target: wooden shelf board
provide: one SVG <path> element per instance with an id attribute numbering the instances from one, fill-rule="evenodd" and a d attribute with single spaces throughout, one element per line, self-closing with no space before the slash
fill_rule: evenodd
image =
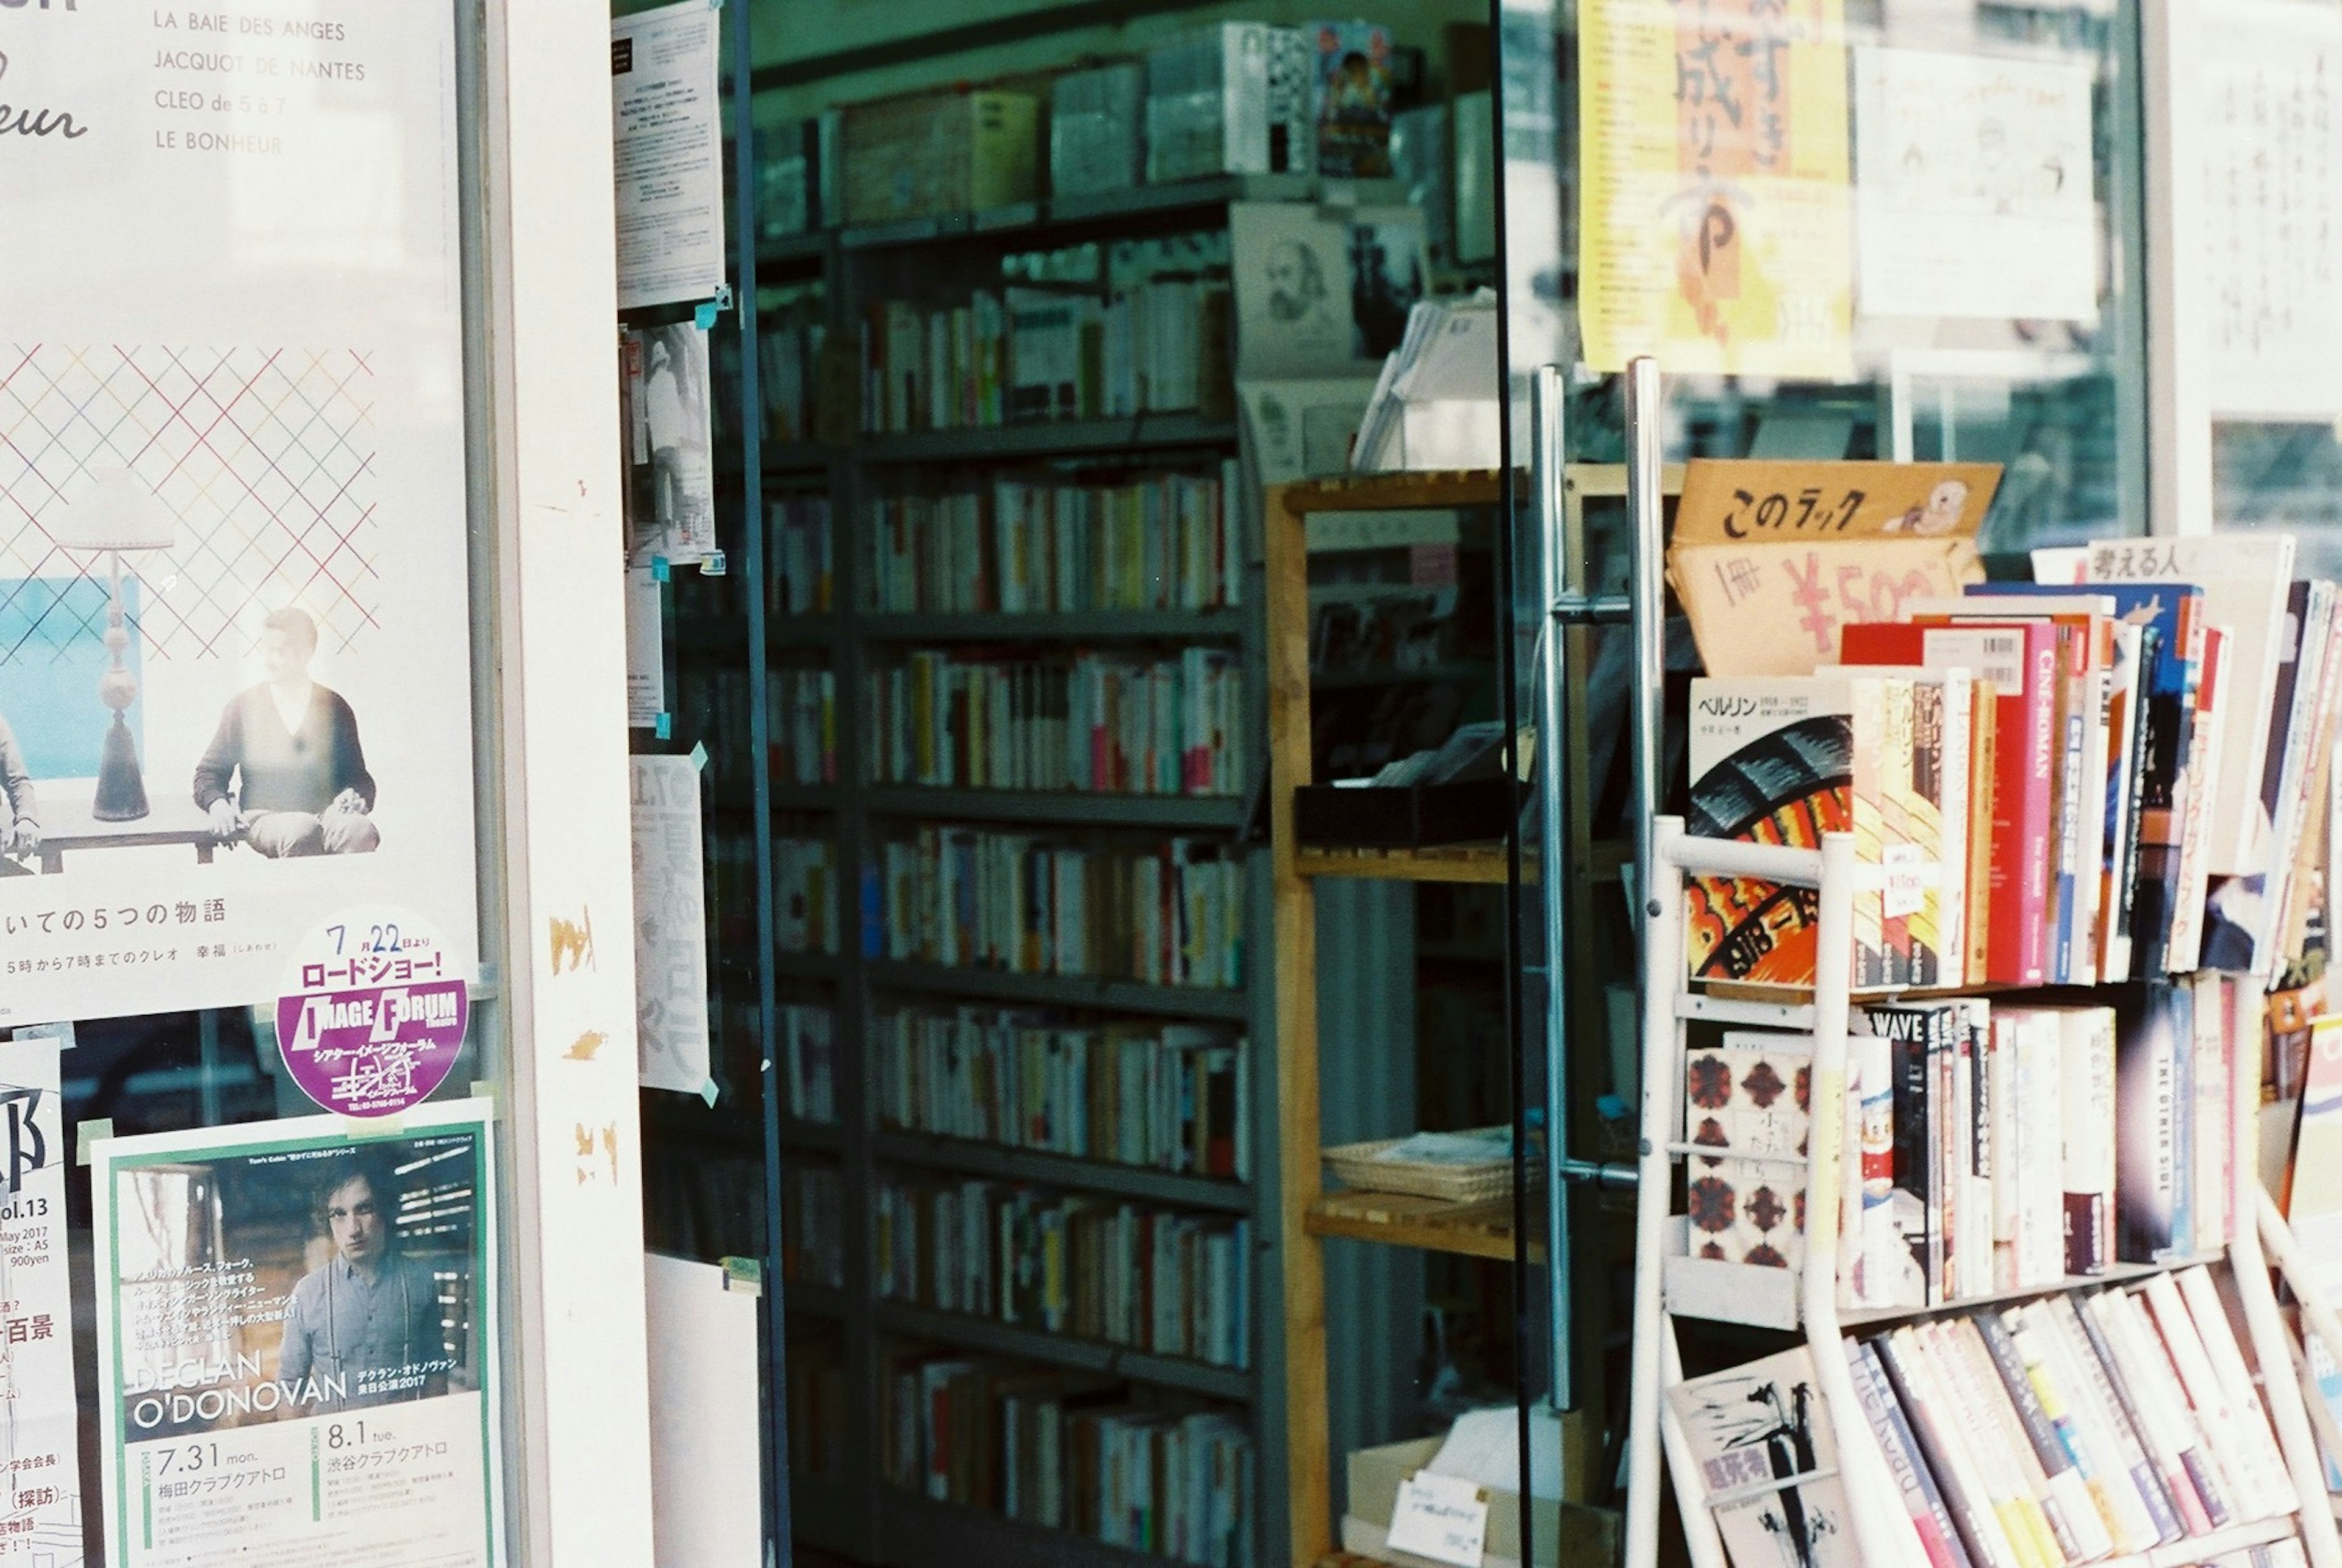
<path id="1" fill-rule="evenodd" d="M 1347 1190 L 1326 1194 L 1310 1207 L 1305 1228 L 1319 1238 L 1342 1238 L 1510 1262 L 1515 1256 L 1511 1198 L 1467 1203 L 1412 1195 Z M 1532 1260 L 1542 1259 L 1544 1248 L 1533 1243 L 1530 1251 Z"/>
<path id="2" fill-rule="evenodd" d="M 1282 487 L 1284 509 L 1300 515 L 1321 512 L 1425 510 L 1495 505 L 1505 498 L 1499 474 L 1494 469 L 1412 472 L 1338 476 L 1301 481 Z"/>
<path id="3" fill-rule="evenodd" d="M 1502 884 L 1506 879 L 1506 855 L 1499 845 L 1436 846 L 1411 851 L 1309 849 L 1296 852 L 1296 872 L 1306 877 L 1337 877 L 1432 883 Z M 1535 881 L 1534 862 L 1524 860 L 1524 881 Z"/>

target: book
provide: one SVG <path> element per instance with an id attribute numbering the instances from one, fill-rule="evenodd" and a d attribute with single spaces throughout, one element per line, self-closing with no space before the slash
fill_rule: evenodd
<path id="1" fill-rule="evenodd" d="M 2127 1534 L 2134 1543 L 2150 1544 L 2177 1539 L 2197 1515 L 2176 1504 L 2174 1483 L 2187 1485 L 2187 1475 L 2177 1468 L 2160 1469 L 2157 1453 L 2139 1415 L 2147 1395 L 2108 1353 L 2097 1326 L 2069 1295 L 2027 1304 L 2022 1311 L 2061 1385 L 2075 1402 L 2110 1489 L 2117 1491 L 2116 1507 L 2128 1521 Z M 2132 1497 L 2145 1514 L 2143 1521 L 2128 1506 Z M 2128 1498 L 2120 1494 L 2119 1482 L 2128 1480 Z"/>
<path id="2" fill-rule="evenodd" d="M 1866 1250 L 1865 1256 L 1879 1273 L 1866 1283 L 1865 1304 L 1887 1307 L 1919 1307 L 1940 1302 L 1945 1273 L 1944 1167 L 1936 1135 L 1942 1101 L 1937 1088 L 1937 1073 L 1955 1045 L 1956 1011 L 1947 1004 L 1867 1004 L 1857 1010 L 1850 1024 L 1857 1034 L 1884 1038 L 1891 1087 L 1888 1221 L 1902 1244 L 1888 1266 Z M 1874 1060 L 1877 1052 L 1865 1051 L 1864 1061 Z"/>
<path id="3" fill-rule="evenodd" d="M 1807 677 L 1695 678 L 1691 698 L 1689 833 L 1817 848 L 1825 832 L 1852 831 L 1864 863 L 1882 866 L 1884 787 L 1880 745 L 1889 704 L 1909 705 L 1908 682 L 1821 675 Z M 1818 904 L 1811 888 L 1787 888 L 1756 878 L 1694 877 L 1686 887 L 1686 943 L 1695 977 L 1778 985 L 1811 984 Z M 1871 988 L 1891 984 L 1882 894 L 1874 888 L 1856 894 L 1856 982 Z"/>
<path id="4" fill-rule="evenodd" d="M 2245 1518 L 2263 1518 L 2291 1509 L 2293 1499 L 2257 1399 L 2243 1408 L 2232 1403 L 2233 1389 L 2217 1373 L 2202 1333 L 2203 1323 L 2195 1316 L 2170 1275 L 2151 1277 L 2137 1293 L 2207 1442 L 2227 1467 Z M 2218 1328 L 2226 1334 L 2224 1317 Z"/>
<path id="5" fill-rule="evenodd" d="M 1304 28 L 1313 45 L 1312 105 L 1319 175 L 1338 178 L 1387 178 L 1392 175 L 1391 145 L 1393 109 L 1393 42 L 1389 29 L 1375 24 L 1354 21 L 1308 23 Z"/>
<path id="6" fill-rule="evenodd" d="M 2116 1025 L 2110 1008 L 2077 1007 L 2059 1010 L 2062 1041 L 2061 1113 L 2064 1119 L 2061 1182 L 2064 1195 L 2065 1270 L 2068 1275 L 2084 1276 L 2105 1272 L 2115 1260 L 2114 1212 L 2117 1161 Z"/>
<path id="7" fill-rule="evenodd" d="M 2102 1413 L 2090 1406 L 2080 1390 L 2067 1385 L 2074 1373 L 2059 1364 L 2065 1360 L 2047 1341 L 2052 1331 L 2029 1320 L 2027 1307 L 2005 1310 L 1997 1319 L 2008 1349 L 2061 1449 L 2071 1463 L 2105 1531 L 2109 1549 L 2136 1553 L 2159 1543 L 2166 1536 L 2140 1490 L 2136 1469 L 2145 1462 L 2135 1443 L 2126 1445 Z"/>
<path id="8" fill-rule="evenodd" d="M 2078 1562 L 2104 1555 L 2115 1549 L 2113 1532 L 2090 1493 L 2082 1469 L 2057 1433 L 2008 1331 L 1999 1318 L 1988 1313 L 1960 1320 L 1958 1328 L 1972 1338 L 1971 1357 L 1980 1349 L 1996 1374 L 2027 1442 L 2023 1453 L 2031 1456 L 2028 1474 L 2036 1478 L 2036 1493 L 2064 1560 Z"/>
<path id="9" fill-rule="evenodd" d="M 2187 985 L 2152 982 L 2122 989 L 2117 999 L 2115 1042 L 2115 1257 L 2126 1262 L 2157 1263 L 2194 1251 L 2193 1197 L 2195 1184 L 2193 1134 L 2196 1117 L 2191 1075 L 2196 1059 L 2193 993 Z"/>
<path id="10" fill-rule="evenodd" d="M 2215 840 L 2209 826 L 2227 750 L 2227 710 L 2239 699 L 2231 690 L 2236 674 L 2227 630 L 2217 626 L 2207 632 L 2203 677 L 2198 689 L 2194 732 L 2197 741 L 2187 764 L 2181 793 L 2180 851 L 2167 966 L 2173 974 L 2194 971 L 2200 961 Z"/>
<path id="11" fill-rule="evenodd" d="M 1867 1342 L 1878 1356 L 1900 1406 L 1905 1410 L 1968 1557 L 1979 1568 L 2017 1568 L 2022 1561 L 1994 1503 L 1988 1486 L 1951 1413 L 1952 1400 L 1919 1355 L 1913 1330 L 1906 1326 Z"/>
<path id="12" fill-rule="evenodd" d="M 2154 1458 L 2177 1510 L 2194 1534 L 2236 1523 L 2239 1503 L 2225 1465 L 2212 1449 L 2146 1310 L 2136 1296 L 2119 1290 L 2095 1294 L 2074 1315 L 2077 1330 L 2093 1343 L 2116 1389 L 2136 1407 L 2135 1424 L 2149 1454 Z"/>
<path id="13" fill-rule="evenodd" d="M 1802 1217 L 1809 1114 L 1810 1048 L 1795 1036 L 1728 1031 L 1720 1045 L 1689 1054 L 1686 1066 L 1686 1140 L 1694 1144 L 1731 1151 L 1728 1156 L 1693 1155 L 1686 1164 L 1686 1194 L 1695 1255 L 1722 1261 L 1795 1269 L 1803 1262 Z"/>
<path id="14" fill-rule="evenodd" d="M 1801 1346 L 1729 1371 L 1678 1383 L 1666 1391 L 1667 1405 L 1706 1494 L 1735 1494 L 1713 1512 L 1719 1534 L 1736 1563 L 1790 1561 L 1813 1568 L 1860 1568 L 1860 1553 L 1852 1530 L 1834 1436 L 1821 1400 L 1809 1350 Z"/>
<path id="15" fill-rule="evenodd" d="M 1850 1374 L 1866 1418 L 1877 1438 L 1930 1568 L 1972 1568 L 1972 1562 L 1951 1515 L 1945 1492 L 1932 1473 L 1917 1437 L 1875 1346 L 1849 1339 L 1846 1342 Z"/>
<path id="16" fill-rule="evenodd" d="M 1967 974 L 1968 923 L 1967 912 L 1974 679 L 1964 666 L 1908 672 L 1897 666 L 1837 665 L 1846 675 L 1908 678 L 1912 688 L 1908 731 L 1901 729 L 1901 708 L 1889 704 L 1887 729 L 1881 737 L 1885 807 L 1881 827 L 1887 874 L 1883 903 L 1890 948 L 1901 957 L 1889 962 L 1915 988 L 1959 984 Z"/>
<path id="17" fill-rule="evenodd" d="M 1877 624 L 1848 625 L 1841 631 L 1841 653 L 1849 663 L 1966 669 L 1994 692 L 1993 777 L 1987 830 L 1989 880 L 1984 895 L 1991 907 L 1983 979 L 2011 984 L 2042 984 L 2047 980 L 2048 854 L 2053 821 L 2052 790 L 2057 666 L 2055 628 L 2036 622 L 2006 621 L 1966 624 Z"/>
<path id="18" fill-rule="evenodd" d="M 2291 534 L 2254 533 L 2154 541 L 2108 540 L 2072 548 L 2035 551 L 2034 564 L 2037 582 L 2079 584 L 2167 582 L 2197 585 L 2204 591 L 2207 620 L 2233 641 L 2237 669 L 2237 702 L 2219 716 L 2222 742 L 2210 793 L 2213 813 L 2207 852 L 2210 870 L 2224 874 L 2248 874 L 2265 865 L 2273 831 L 2255 788 L 2265 756 L 2285 618 L 2285 604 L 2293 577 L 2295 542 Z"/>

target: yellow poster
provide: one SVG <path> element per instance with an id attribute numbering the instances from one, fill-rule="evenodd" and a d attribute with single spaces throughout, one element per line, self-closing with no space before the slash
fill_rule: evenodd
<path id="1" fill-rule="evenodd" d="M 1636 355 L 1654 355 L 1667 374 L 1726 374 L 1817 379 L 1849 378 L 1852 297 L 1847 62 L 1841 0 L 1580 0 L 1582 185 L 1580 310 L 1586 363 L 1596 371 L 1618 371 Z"/>

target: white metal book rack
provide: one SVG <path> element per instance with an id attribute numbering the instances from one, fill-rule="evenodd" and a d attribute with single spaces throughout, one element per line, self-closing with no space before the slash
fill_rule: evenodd
<path id="1" fill-rule="evenodd" d="M 2038 1288 L 1912 1311 L 1840 1314 L 1837 1291 L 1840 1205 L 1845 1174 L 1853 897 L 1859 875 L 1851 834 L 1828 834 L 1817 851 L 1686 836 L 1678 818 L 1653 823 L 1643 886 L 1644 1070 L 1628 1467 L 1627 1568 L 1656 1563 L 1663 1447 L 1694 1564 L 1723 1568 L 1727 1562 L 1708 1495 L 1682 1433 L 1666 1414 L 1664 1390 L 1682 1380 L 1674 1320 L 1686 1317 L 1802 1332 L 1810 1350 L 1860 1562 L 1867 1568 L 1927 1568 L 1927 1560 L 1856 1394 L 1842 1340 L 1848 1330 L 2057 1293 Z M 1810 1035 L 1811 1078 L 1802 1264 L 1796 1270 L 1719 1262 L 1690 1255 L 1686 1222 L 1672 1215 L 1672 1164 L 1695 1150 L 1685 1140 L 1686 1027 L 1697 1021 Z M 2299 1349 L 2278 1311 L 2263 1239 L 2302 1299 L 2310 1326 L 2342 1354 L 2342 1321 L 2313 1289 L 2288 1228 L 2260 1185 L 2250 1152 L 2248 1095 L 2237 1092 L 2236 1233 L 2222 1254 L 2233 1268 L 2265 1401 L 2301 1509 L 2297 1515 L 2243 1523 L 2137 1554 L 2098 1560 L 2116 1568 L 2162 1568 L 2202 1562 L 2298 1532 L 2313 1568 L 2342 1568 L 2342 1553 L 2297 1366 Z M 1744 876 L 1818 890 L 1817 971 L 1809 1001 L 1791 1004 L 1727 1000 L 1691 990 L 1685 957 L 1685 877 L 1691 875 Z M 2060 1289 L 2089 1287 L 2182 1266 L 2178 1263 L 2073 1280 Z"/>

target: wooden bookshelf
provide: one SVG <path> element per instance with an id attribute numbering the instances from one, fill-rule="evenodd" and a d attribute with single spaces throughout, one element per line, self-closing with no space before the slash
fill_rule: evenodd
<path id="1" fill-rule="evenodd" d="M 1507 879 L 1507 854 L 1501 845 L 1465 845 L 1405 850 L 1370 850 L 1310 849 L 1296 851 L 1295 870 L 1299 876 L 1454 884 L 1503 884 Z M 1524 862 L 1524 880 L 1535 881 L 1534 862 Z"/>
<path id="2" fill-rule="evenodd" d="M 1304 1223 L 1310 1234 L 1321 1239 L 1335 1237 L 1510 1262 L 1516 1257 L 1512 1200 L 1508 1197 L 1467 1203 L 1414 1195 L 1346 1190 L 1321 1195 L 1309 1208 Z M 1543 1260 L 1543 1243 L 1532 1241 L 1529 1250 L 1531 1261 Z"/>

